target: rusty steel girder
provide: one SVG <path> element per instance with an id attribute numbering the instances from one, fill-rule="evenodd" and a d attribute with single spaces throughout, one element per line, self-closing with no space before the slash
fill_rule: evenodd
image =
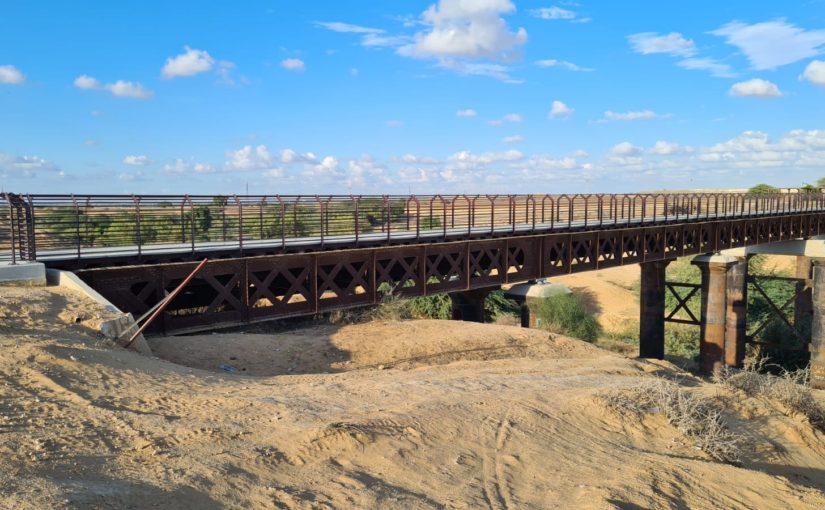
<path id="1" fill-rule="evenodd" d="M 823 215 L 818 213 L 777 218 L 761 218 L 584 232 L 546 234 L 399 246 L 371 247 L 307 253 L 255 256 L 212 260 L 181 294 L 175 298 L 151 331 L 155 333 L 179 333 L 226 325 L 313 314 L 378 303 L 389 294 L 405 297 L 461 291 L 634 263 L 671 260 L 684 255 L 706 253 L 764 242 L 790 238 L 803 232 L 813 236 L 823 233 Z M 79 270 L 78 275 L 119 308 L 137 315 L 142 314 L 174 288 L 195 266 L 195 262 L 172 263 Z"/>

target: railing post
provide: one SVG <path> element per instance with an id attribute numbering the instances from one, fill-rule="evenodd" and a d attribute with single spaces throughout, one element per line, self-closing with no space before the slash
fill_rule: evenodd
<path id="1" fill-rule="evenodd" d="M 138 257 L 142 256 L 142 244 L 141 227 L 140 206 L 140 202 L 141 198 L 138 196 L 132 195 L 132 199 L 135 206 L 136 220 L 136 239 L 138 250 Z"/>
<path id="2" fill-rule="evenodd" d="M 14 210 L 11 201 L 11 193 L 2 193 L 0 195 L 7 200 L 9 211 L 9 225 L 10 233 L 11 249 L 12 265 L 17 265 L 17 259 L 16 250 L 17 252 L 15 229 L 15 219 Z"/>
<path id="3" fill-rule="evenodd" d="M 81 256 L 81 247 L 80 224 L 80 220 L 79 209 L 75 195 L 71 193 L 71 199 L 74 207 L 75 213 L 75 233 L 76 241 L 77 259 L 80 260 Z"/>
<path id="4" fill-rule="evenodd" d="M 359 241 L 360 230 L 359 221 L 359 208 L 360 196 L 356 197 L 354 195 L 350 195 L 350 198 L 353 203 L 354 220 L 355 238 L 355 245 L 357 248 Z M 409 218 L 407 220 L 409 223 Z"/>
<path id="5" fill-rule="evenodd" d="M 237 195 L 233 195 L 234 200 L 238 208 L 238 235 L 239 249 L 242 256 L 243 254 L 243 235 L 244 231 L 243 220 L 243 206 L 240 200 Z"/>

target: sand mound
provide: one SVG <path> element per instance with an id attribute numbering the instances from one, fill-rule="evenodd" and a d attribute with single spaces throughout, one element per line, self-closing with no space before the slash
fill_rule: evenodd
<path id="1" fill-rule="evenodd" d="M 375 368 L 411 368 L 470 360 L 488 360 L 508 358 L 591 358 L 605 353 L 589 344 L 535 330 L 529 330 L 518 327 L 431 320 L 399 322 L 395 321 L 339 326 L 327 325 L 274 334 L 251 334 L 235 333 L 152 338 L 148 341 L 155 355 L 181 365 L 215 371 L 225 370 L 260 376 L 289 374 L 326 373 Z"/>
<path id="2" fill-rule="evenodd" d="M 632 420 L 608 412 L 597 395 L 659 374 L 679 377 L 683 384 L 713 394 L 722 391 L 662 363 L 649 363 L 620 357 L 576 341 L 533 332 L 471 324 L 432 322 L 386 323 L 313 330 L 259 338 L 260 349 L 293 348 L 292 366 L 308 371 L 347 370 L 340 373 L 250 377 L 255 357 L 244 353 L 247 373 L 218 373 L 191 368 L 113 348 L 70 320 L 58 318 L 64 306 L 85 306 L 76 296 L 35 290 L 21 302 L 0 287 L 0 306 L 29 306 L 29 297 L 43 309 L 18 318 L 12 309 L 4 308 L 0 348 L 0 508 L 276 508 L 299 509 L 332 508 L 790 508 L 825 508 L 825 462 L 822 436 L 800 418 L 786 415 L 768 403 L 731 395 L 731 423 L 740 424 L 754 445 L 741 468 L 713 462 L 682 439 L 660 414 Z M 316 360 L 305 346 L 323 346 L 350 359 Z M 203 358 L 211 371 L 224 357 Z M 223 347 L 235 337 L 226 334 Z"/>

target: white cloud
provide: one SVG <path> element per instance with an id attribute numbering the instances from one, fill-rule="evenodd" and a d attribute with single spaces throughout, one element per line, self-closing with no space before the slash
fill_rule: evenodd
<path id="1" fill-rule="evenodd" d="M 404 125 L 403 121 L 393 119 L 385 121 L 385 125 L 388 127 L 394 128 L 401 127 Z"/>
<path id="2" fill-rule="evenodd" d="M 255 147 L 247 145 L 235 151 L 231 151 L 227 152 L 227 159 L 223 167 L 229 171 L 271 170 L 278 167 L 278 161 L 270 152 L 266 145 L 261 144 Z M 293 152 L 286 155 L 292 158 Z M 281 161 L 285 159 L 282 152 Z"/>
<path id="3" fill-rule="evenodd" d="M 74 86 L 81 89 L 88 90 L 106 90 L 115 96 L 139 99 L 147 99 L 154 95 L 152 91 L 147 89 L 138 83 L 120 80 L 110 84 L 104 84 L 95 78 L 87 75 L 81 75 L 74 80 Z"/>
<path id="4" fill-rule="evenodd" d="M 378 162 L 370 155 L 364 155 L 356 160 L 349 160 L 347 168 L 347 176 L 346 183 L 348 187 L 354 187 L 363 186 L 368 184 L 373 185 L 390 183 L 390 180 L 385 176 L 386 167 Z"/>
<path id="5" fill-rule="evenodd" d="M 152 96 L 153 92 L 144 88 L 140 83 L 136 83 L 120 80 L 119 80 L 114 83 L 106 85 L 106 89 L 110 91 L 114 95 L 120 97 L 124 97 L 140 99 L 146 99 Z"/>
<path id="6" fill-rule="evenodd" d="M 741 50 L 750 62 L 753 69 L 760 70 L 772 69 L 820 54 L 825 48 L 825 30 L 805 30 L 778 18 L 778 20 L 758 23 L 750 25 L 739 22 L 731 22 L 709 33 L 719 36 L 725 37 L 728 44 L 735 46 Z"/>
<path id="7" fill-rule="evenodd" d="M 503 119 L 508 122 L 518 123 L 523 121 L 521 115 L 513 113 L 512 113 L 505 115 Z"/>
<path id="8" fill-rule="evenodd" d="M 509 83 L 521 83 L 521 81 L 513 79 L 509 74 L 510 70 L 507 66 L 495 63 L 481 62 L 468 62 L 463 60 L 445 59 L 441 59 L 436 66 L 456 72 L 463 75 L 488 76 Z"/>
<path id="9" fill-rule="evenodd" d="M 576 12 L 553 6 L 551 7 L 534 9 L 528 12 L 533 16 L 541 19 L 550 20 L 571 20 L 576 18 Z"/>
<path id="10" fill-rule="evenodd" d="M 166 78 L 183 77 L 190 76 L 211 70 L 216 61 L 204 50 L 195 49 L 185 46 L 185 52 L 174 57 L 169 57 L 166 62 L 161 71 L 162 76 Z"/>
<path id="11" fill-rule="evenodd" d="M 563 20 L 575 23 L 586 23 L 592 21 L 592 19 L 588 17 L 579 17 L 577 13 L 571 10 L 562 8 L 555 6 L 540 8 L 528 10 L 528 13 L 533 17 L 545 20 Z M 570 5 L 579 5 L 574 3 L 569 4 Z"/>
<path id="12" fill-rule="evenodd" d="M 630 111 L 622 113 L 607 111 L 604 114 L 604 119 L 609 120 L 624 121 L 647 120 L 664 117 L 650 110 L 644 110 L 642 111 Z"/>
<path id="13" fill-rule="evenodd" d="M 325 29 L 341 33 L 376 34 L 384 33 L 385 31 L 381 29 L 367 27 L 351 24 L 340 22 L 316 22 L 316 25 Z"/>
<path id="14" fill-rule="evenodd" d="M 353 76 L 358 76 L 359 74 L 359 69 L 357 68 L 351 68 L 350 71 L 350 75 Z"/>
<path id="15" fill-rule="evenodd" d="M 766 80 L 756 78 L 748 81 L 735 83 L 729 90 L 729 94 L 735 96 L 747 96 L 764 98 L 779 97 L 783 95 L 776 84 Z"/>
<path id="16" fill-rule="evenodd" d="M 641 154 L 645 151 L 640 147 L 636 146 L 629 142 L 623 142 L 618 144 L 617 144 L 610 149 L 610 154 L 617 156 L 636 156 Z"/>
<path id="17" fill-rule="evenodd" d="M 280 153 L 280 162 L 286 164 L 290 164 L 300 162 L 313 162 L 317 159 L 314 153 L 310 153 L 300 154 L 292 149 L 286 148 L 288 149 L 283 149 Z"/>
<path id="18" fill-rule="evenodd" d="M 555 67 L 578 72 L 591 72 L 595 69 L 589 68 L 584 68 L 574 63 L 568 61 L 553 59 L 546 59 L 542 60 L 535 61 L 536 66 L 548 68 Z"/>
<path id="19" fill-rule="evenodd" d="M 477 112 L 473 109 L 463 109 L 465 110 L 460 110 L 456 112 L 456 116 L 461 117 L 473 117 L 477 116 Z"/>
<path id="20" fill-rule="evenodd" d="M 686 146 L 676 143 L 664 141 L 661 140 L 656 142 L 654 146 L 649 149 L 647 153 L 658 155 L 669 155 L 692 152 L 693 151 L 692 147 Z"/>
<path id="21" fill-rule="evenodd" d="M 419 156 L 411 154 L 405 154 L 399 158 L 400 161 L 407 164 L 432 165 L 439 162 L 433 158 L 428 157 L 424 156 Z"/>
<path id="22" fill-rule="evenodd" d="M 712 76 L 721 77 L 732 77 L 736 76 L 729 65 L 721 63 L 711 58 L 687 58 L 677 62 L 677 65 L 685 69 L 692 70 L 701 70 L 710 72 Z"/>
<path id="23" fill-rule="evenodd" d="M 563 102 L 558 100 L 554 100 L 551 105 L 551 109 L 548 115 L 550 118 L 565 117 L 569 117 L 575 111 Z"/>
<path id="24" fill-rule="evenodd" d="M 285 69 L 292 71 L 303 71 L 305 68 L 305 64 L 302 60 L 295 58 L 290 58 L 281 61 L 280 65 Z"/>
<path id="25" fill-rule="evenodd" d="M 370 48 L 383 47 L 388 47 L 393 48 L 403 46 L 411 43 L 413 39 L 410 36 L 402 35 L 395 36 L 370 33 L 363 36 L 361 42 L 362 46 Z"/>
<path id="26" fill-rule="evenodd" d="M 143 155 L 127 155 L 123 160 L 123 164 L 134 166 L 147 166 L 153 163 L 147 156 Z"/>
<path id="27" fill-rule="evenodd" d="M 74 86 L 81 89 L 90 90 L 94 90 L 103 88 L 103 85 L 96 79 L 92 77 L 85 75 L 81 75 L 74 80 Z"/>
<path id="28" fill-rule="evenodd" d="M 520 135 L 514 135 L 510 136 L 507 136 L 503 138 L 502 137 L 502 142 L 508 144 L 519 143 L 523 141 L 525 139 Z"/>
<path id="29" fill-rule="evenodd" d="M 461 163 L 480 164 L 484 165 L 504 161 L 516 161 L 524 158 L 524 154 L 517 150 L 509 150 L 502 152 L 490 152 L 479 154 L 475 154 L 469 151 L 462 151 L 455 153 L 447 158 L 451 161 Z"/>
<path id="30" fill-rule="evenodd" d="M 177 158 L 174 162 L 164 165 L 163 169 L 164 173 L 182 175 L 194 173 L 203 174 L 210 174 L 215 172 L 215 168 L 211 164 L 205 163 L 197 163 L 185 160 L 181 158 Z"/>
<path id="31" fill-rule="evenodd" d="M 319 162 L 315 164 L 305 164 L 303 173 L 305 176 L 316 177 L 337 177 L 342 175 L 339 167 L 339 163 L 338 159 L 332 156 L 326 156 Z"/>
<path id="32" fill-rule="evenodd" d="M 119 174 L 118 177 L 119 180 L 126 182 L 147 181 L 148 179 L 146 175 L 142 171 L 138 170 L 133 172 L 124 172 Z"/>
<path id="33" fill-rule="evenodd" d="M 808 64 L 800 78 L 805 79 L 816 85 L 825 86 L 825 61 L 813 60 Z"/>
<path id="34" fill-rule="evenodd" d="M 403 53 L 424 57 L 451 58 L 468 58 L 472 59 L 487 58 L 497 60 L 510 58 L 513 52 L 527 41 L 527 31 L 520 27 L 515 33 L 510 32 L 505 21 L 501 16 L 515 11 L 515 5 L 509 0 L 439 0 L 438 4 L 431 5 L 422 15 L 422 20 L 430 29 L 415 35 L 415 43 L 404 48 Z"/>
<path id="35" fill-rule="evenodd" d="M 22 177 L 34 177 L 43 172 L 57 173 L 62 176 L 60 168 L 52 162 L 37 156 L 16 156 L 6 153 L 0 152 L 0 176 L 5 178 Z"/>
<path id="36" fill-rule="evenodd" d="M 684 37 L 681 33 L 673 32 L 664 36 L 653 32 L 646 32 L 629 35 L 628 39 L 635 52 L 646 55 L 660 53 L 678 56 L 690 57 L 696 53 L 695 45 L 693 41 Z"/>
<path id="37" fill-rule="evenodd" d="M 25 75 L 18 69 L 14 66 L 10 65 L 0 65 L 0 84 L 19 85 L 23 84 L 26 80 Z"/>
<path id="38" fill-rule="evenodd" d="M 366 27 L 342 22 L 316 22 L 316 26 L 336 32 L 357 34 L 361 35 L 361 45 L 365 47 L 397 47 L 409 44 L 414 40 L 410 36 L 404 35 L 388 35 L 385 30 L 377 28 Z"/>

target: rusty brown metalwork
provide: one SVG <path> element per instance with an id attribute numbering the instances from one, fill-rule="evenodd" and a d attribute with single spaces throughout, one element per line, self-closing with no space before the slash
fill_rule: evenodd
<path id="1" fill-rule="evenodd" d="M 181 333 L 210 327 L 313 314 L 378 303 L 385 295 L 414 296 L 476 289 L 569 273 L 642 262 L 668 261 L 686 254 L 712 252 L 722 248 L 743 246 L 758 240 L 736 234 L 735 223 L 739 222 L 740 231 L 756 233 L 761 222 L 776 223 L 772 217 L 749 220 L 734 220 L 583 232 L 553 233 L 390 246 L 361 247 L 342 250 L 256 256 L 243 257 L 214 259 L 170 305 L 151 332 Z M 140 315 L 181 281 L 195 267 L 191 261 L 78 270 L 78 275 L 121 309 Z M 791 225 L 818 225 L 811 235 L 825 233 L 825 213 L 786 216 L 777 228 L 779 237 L 790 236 Z M 749 231 L 744 222 L 754 222 Z"/>

